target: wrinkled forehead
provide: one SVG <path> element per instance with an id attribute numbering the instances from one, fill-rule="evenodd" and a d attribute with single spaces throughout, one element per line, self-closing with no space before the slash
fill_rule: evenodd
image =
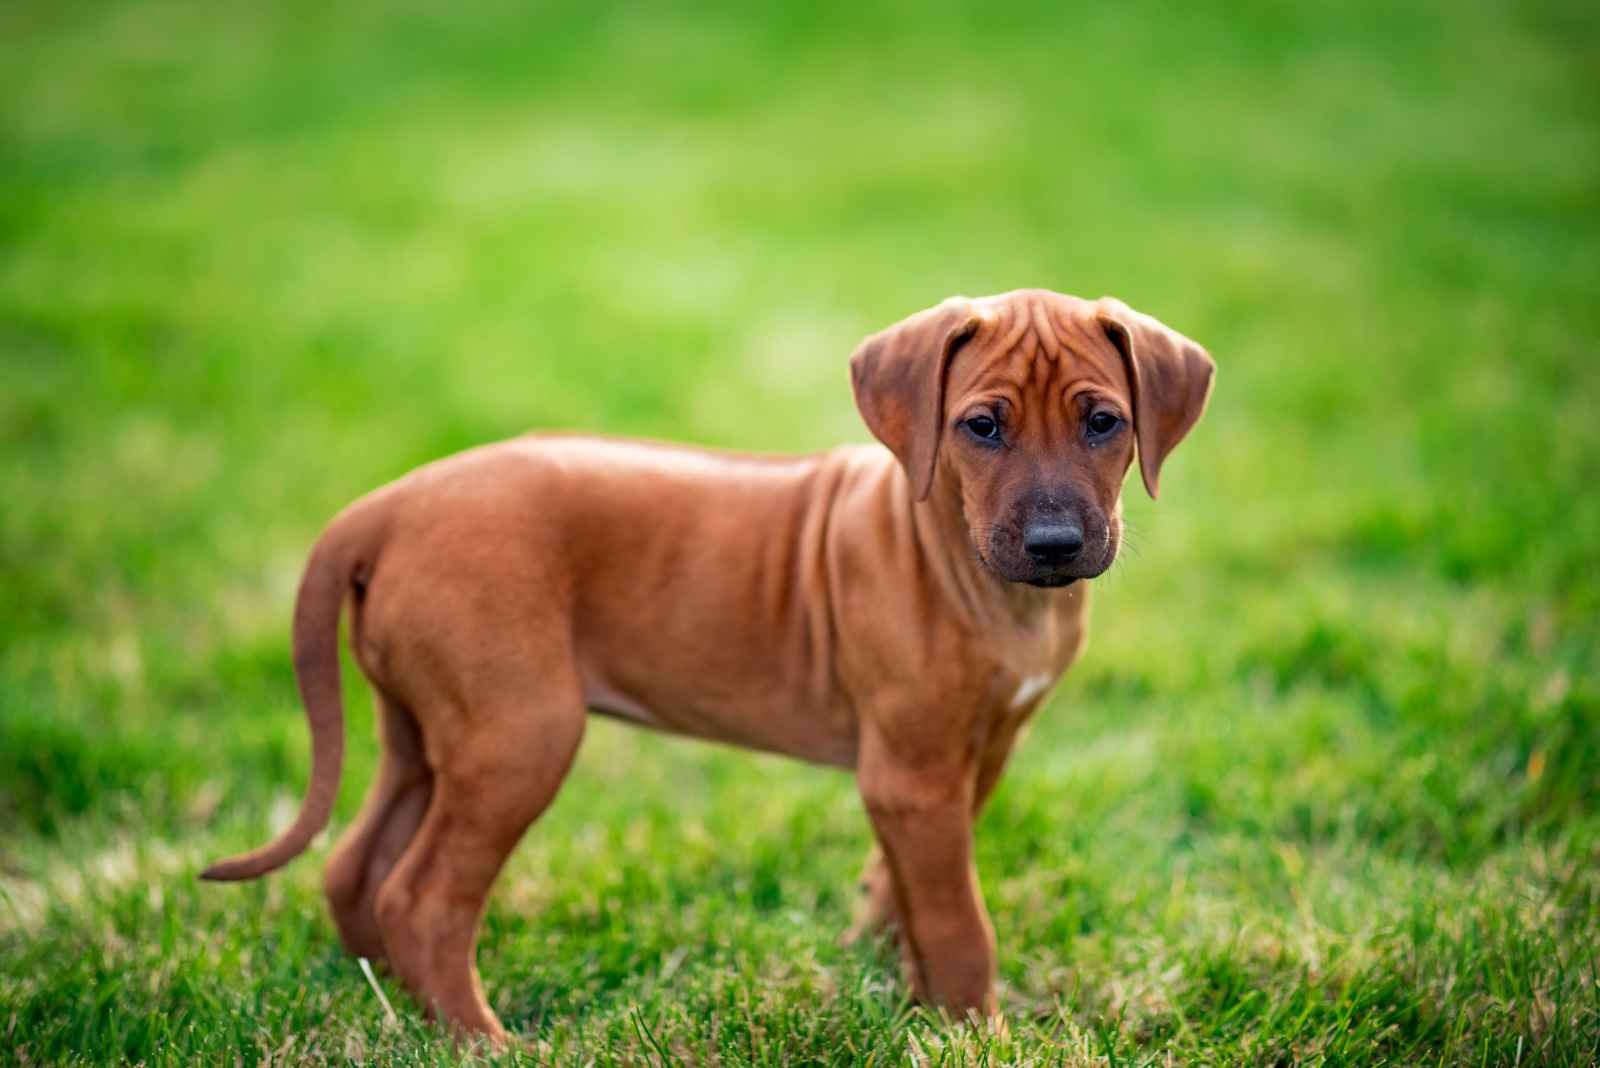
<path id="1" fill-rule="evenodd" d="M 1022 406 L 1039 393 L 1060 394 L 1062 401 L 1082 391 L 1103 391 L 1128 402 L 1132 396 L 1123 359 L 1106 334 L 1089 302 L 1050 293 L 1047 297 L 1029 299 L 1009 296 L 974 302 L 984 322 L 956 354 L 947 372 L 946 396 L 952 403 L 972 394 L 993 394 Z"/>

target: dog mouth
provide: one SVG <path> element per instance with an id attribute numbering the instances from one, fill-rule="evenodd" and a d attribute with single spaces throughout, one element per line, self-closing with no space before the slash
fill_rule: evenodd
<path id="1" fill-rule="evenodd" d="M 992 559 L 986 554 L 980 552 L 977 557 L 994 575 L 1011 583 L 1042 589 L 1061 589 L 1072 585 L 1081 579 L 1096 578 L 1104 569 L 1097 570 L 1087 574 L 1079 573 L 1069 573 L 1063 570 L 1051 570 L 1033 574 L 1017 574 L 1015 569 L 1007 567 L 999 560 Z"/>
<path id="2" fill-rule="evenodd" d="M 980 565 L 996 577 L 1013 584 L 1048 590 L 1059 590 L 1073 585 L 1081 579 L 1095 579 L 1106 571 L 1117 555 L 1115 542 L 1093 547 L 1070 560 L 1047 562 L 1031 559 L 1019 552 L 1016 535 L 991 536 L 985 539 L 974 538 L 973 553 Z"/>

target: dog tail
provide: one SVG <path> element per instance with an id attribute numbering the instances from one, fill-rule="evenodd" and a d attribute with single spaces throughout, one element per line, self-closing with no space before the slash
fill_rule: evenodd
<path id="1" fill-rule="evenodd" d="M 250 852 L 216 862 L 199 875 L 202 880 L 235 881 L 257 878 L 282 866 L 303 852 L 328 822 L 337 797 L 344 753 L 344 726 L 339 657 L 339 620 L 347 592 L 359 599 L 364 592 L 388 526 L 388 509 L 378 504 L 381 497 L 359 500 L 334 519 L 314 546 L 299 587 L 293 622 L 292 656 L 297 682 L 308 720 L 312 745 L 310 782 L 296 821 L 272 842 Z"/>

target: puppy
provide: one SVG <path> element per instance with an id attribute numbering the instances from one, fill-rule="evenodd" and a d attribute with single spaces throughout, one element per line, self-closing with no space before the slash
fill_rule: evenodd
<path id="1" fill-rule="evenodd" d="M 326 895 L 344 946 L 357 955 L 386 959 L 424 1008 L 457 1031 L 507 1039 L 479 984 L 474 949 L 487 894 L 513 847 L 551 801 L 576 755 L 590 710 L 666 731 L 853 769 L 878 844 L 867 864 L 865 909 L 853 933 L 893 926 L 915 995 L 961 1013 L 994 1011 L 995 943 L 973 866 L 973 824 L 1025 723 L 1085 646 L 1090 580 L 1107 570 L 1121 546 L 1120 490 L 1135 455 L 1152 498 L 1163 460 L 1203 414 L 1216 366 L 1199 346 L 1110 297 L 1092 302 L 1039 289 L 980 299 L 952 298 L 864 340 L 849 362 L 857 408 L 882 447 L 848 447 L 805 457 L 756 456 L 562 434 L 536 435 L 468 451 L 424 467 L 350 505 L 324 531 L 308 561 L 293 618 L 293 660 L 313 739 L 311 783 L 297 822 L 272 844 L 211 866 L 202 879 L 253 879 L 290 861 L 327 823 L 336 795 L 344 746 L 337 633 L 343 604 L 351 603 L 351 652 L 376 694 L 383 761 L 364 808 L 326 864 Z"/>

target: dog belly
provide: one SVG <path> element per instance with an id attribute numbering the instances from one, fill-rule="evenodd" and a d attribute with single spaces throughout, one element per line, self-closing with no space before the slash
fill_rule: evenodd
<path id="1" fill-rule="evenodd" d="M 846 768 L 855 768 L 858 742 L 854 717 L 841 701 L 838 707 L 813 708 L 796 694 L 753 689 L 747 693 L 728 692 L 726 687 L 698 687 L 684 680 L 656 681 L 654 685 L 621 685 L 603 672 L 580 664 L 579 675 L 586 705 L 593 712 L 667 733 L 783 755 L 817 764 Z"/>
<path id="2" fill-rule="evenodd" d="M 585 705 L 591 711 L 638 725 L 659 728 L 663 726 L 658 717 L 641 703 L 602 681 L 586 679 L 581 683 Z"/>

